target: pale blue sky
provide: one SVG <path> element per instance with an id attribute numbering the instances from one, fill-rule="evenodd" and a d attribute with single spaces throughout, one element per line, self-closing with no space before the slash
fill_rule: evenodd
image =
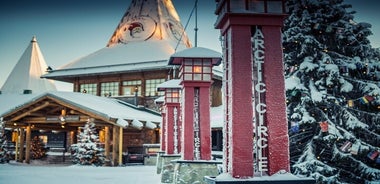
<path id="1" fill-rule="evenodd" d="M 0 75 L 0 88 L 25 50 L 33 36 L 35 35 L 45 59 L 46 63 L 54 69 L 76 59 L 87 55 L 106 46 L 108 41 L 126 10 L 130 4 L 130 0 L 113 0 L 109 1 L 99 0 L 52 0 L 48 1 L 42 0 L 4 0 L 0 2 L 0 66 L 1 70 Z M 221 52 L 219 37 L 219 30 L 214 30 L 214 25 L 216 18 L 214 14 L 215 6 L 215 0 L 199 0 L 199 17 L 198 46 L 205 47 Z M 380 22 L 379 24 L 380 12 L 376 8 L 380 7 L 380 1 L 360 0 L 346 0 L 347 3 L 353 4 L 353 9 L 357 11 L 354 19 L 358 22 L 367 22 L 373 25 L 373 32 L 375 36 L 370 37 L 372 44 L 376 47 L 380 47 Z M 181 19 L 183 26 L 188 19 L 195 0 L 172 0 Z M 187 29 L 187 33 L 194 45 L 194 18 Z"/>

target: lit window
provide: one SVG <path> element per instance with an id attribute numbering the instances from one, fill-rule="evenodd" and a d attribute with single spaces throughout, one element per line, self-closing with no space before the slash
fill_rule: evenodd
<path id="1" fill-rule="evenodd" d="M 161 79 L 150 79 L 145 81 L 145 96 L 163 96 L 164 94 L 164 92 L 162 91 L 157 91 L 157 85 L 161 84 L 161 83 L 165 82 L 165 79 L 163 78 Z"/>

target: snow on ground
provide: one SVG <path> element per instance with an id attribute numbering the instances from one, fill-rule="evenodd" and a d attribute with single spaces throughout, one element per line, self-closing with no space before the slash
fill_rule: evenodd
<path id="1" fill-rule="evenodd" d="M 13 163 L 7 164 L 0 164 L 0 184 L 21 184 L 23 183 L 32 184 L 102 184 L 151 184 L 160 183 L 160 175 L 156 174 L 156 166 L 147 166 L 139 165 L 120 167 L 105 167 L 83 166 L 70 165 L 72 166 L 47 165 L 29 164 Z"/>

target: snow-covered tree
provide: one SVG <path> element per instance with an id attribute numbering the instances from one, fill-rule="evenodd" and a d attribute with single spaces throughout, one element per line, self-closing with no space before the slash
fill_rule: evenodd
<path id="1" fill-rule="evenodd" d="M 46 152 L 45 143 L 44 145 L 42 138 L 41 140 L 38 136 L 34 136 L 31 143 L 31 158 L 34 159 L 40 159 L 46 156 Z"/>
<path id="2" fill-rule="evenodd" d="M 9 154 L 7 148 L 7 139 L 5 131 L 5 122 L 4 122 L 2 117 L 0 117 L 0 163 L 5 163 L 9 161 Z"/>
<path id="3" fill-rule="evenodd" d="M 289 16 L 285 21 L 283 33 L 283 40 L 286 82 L 287 104 L 289 126 L 291 167 L 294 174 L 315 177 L 318 183 L 362 183 L 380 180 L 380 159 L 379 155 L 380 147 L 380 72 L 379 51 L 372 48 L 367 37 L 373 33 L 370 31 L 371 25 L 367 23 L 358 23 L 354 21 L 354 11 L 350 11 L 351 5 L 346 4 L 341 0 L 288 0 Z"/>
<path id="4" fill-rule="evenodd" d="M 100 166 L 104 164 L 105 158 L 104 153 L 104 149 L 101 147 L 98 134 L 93 119 L 89 119 L 78 136 L 78 142 L 77 144 L 73 144 L 71 148 L 73 151 L 73 161 L 75 164 L 86 165 L 91 165 Z"/>

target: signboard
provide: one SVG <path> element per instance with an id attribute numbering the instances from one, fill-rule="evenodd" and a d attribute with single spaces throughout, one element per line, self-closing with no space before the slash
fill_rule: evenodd
<path id="1" fill-rule="evenodd" d="M 267 141 L 268 133 L 268 129 L 265 123 L 265 115 L 266 111 L 265 96 L 266 88 L 263 78 L 263 65 L 265 57 L 264 35 L 259 27 L 256 27 L 256 30 L 252 39 L 253 55 L 253 60 L 254 60 L 252 64 L 253 68 L 253 78 L 252 80 L 254 88 L 253 93 L 253 103 L 255 111 L 254 121 L 255 143 L 256 149 L 254 149 L 256 154 L 256 170 L 260 172 L 268 171 L 268 158 L 266 154 L 266 149 L 268 146 Z"/>
<path id="2" fill-rule="evenodd" d="M 46 121 L 51 122 L 59 122 L 63 121 L 68 122 L 79 121 L 80 118 L 79 115 L 67 115 L 65 116 L 50 116 L 46 117 Z"/>

